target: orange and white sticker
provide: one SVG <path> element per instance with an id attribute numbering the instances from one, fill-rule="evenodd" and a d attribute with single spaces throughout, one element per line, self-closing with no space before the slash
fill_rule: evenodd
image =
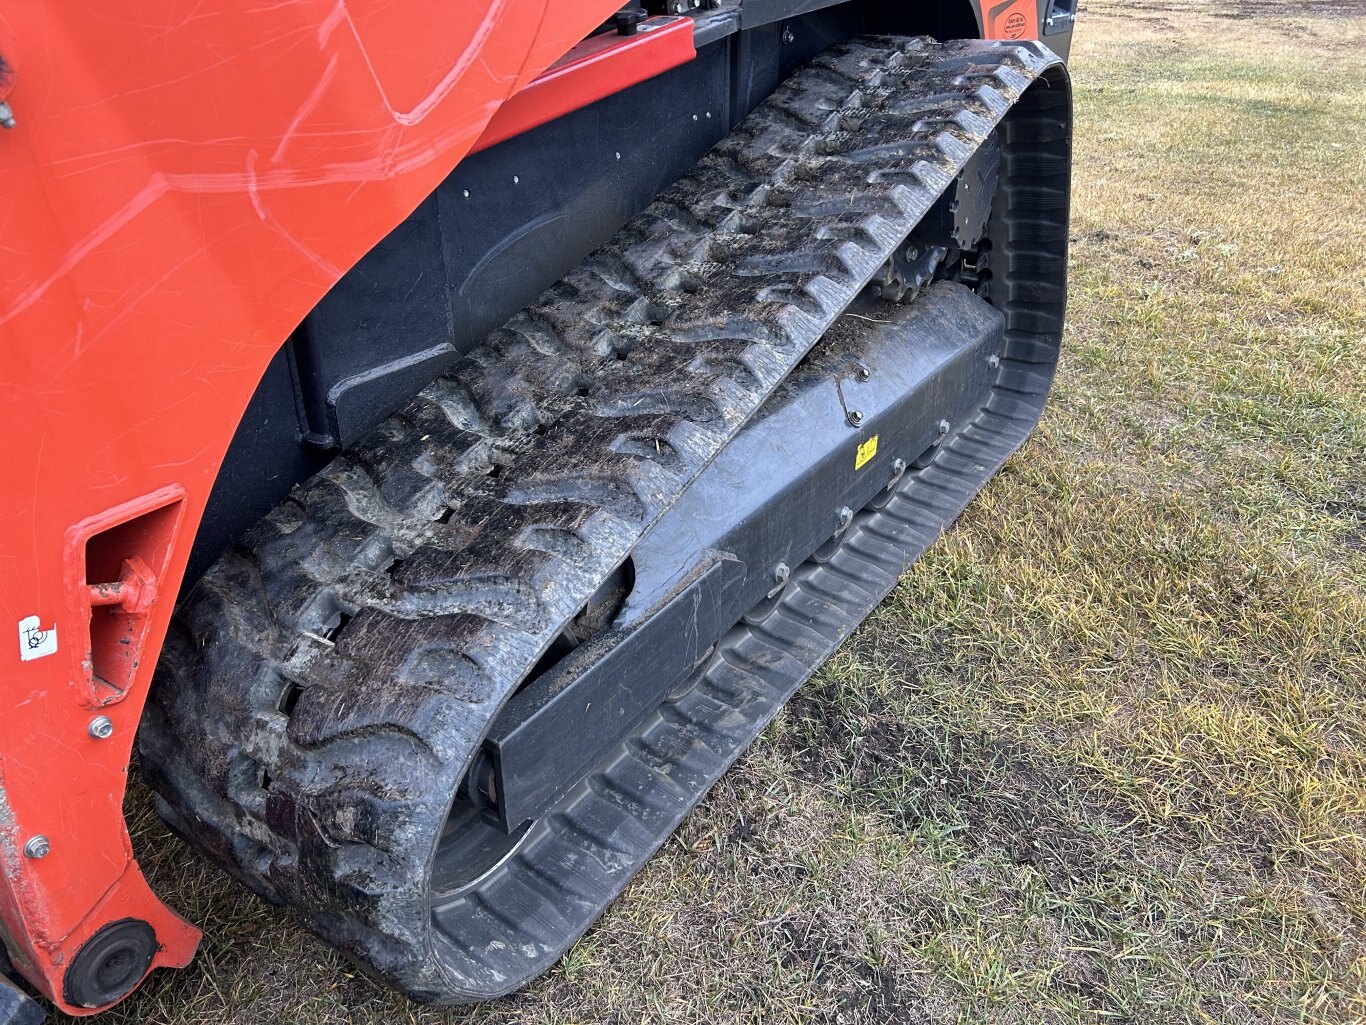
<path id="1" fill-rule="evenodd" d="M 28 661 L 54 654 L 57 650 L 57 632 L 55 624 L 45 629 L 41 626 L 40 618 L 35 614 L 18 620 L 18 626 L 20 657 L 22 661 Z"/>
<path id="2" fill-rule="evenodd" d="M 1038 0 L 989 0 L 984 14 L 984 38 L 1006 40 L 1030 40 L 1039 38 Z"/>

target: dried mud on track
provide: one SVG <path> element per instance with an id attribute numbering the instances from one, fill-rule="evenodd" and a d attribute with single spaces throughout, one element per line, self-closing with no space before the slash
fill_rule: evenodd
<path id="1" fill-rule="evenodd" d="M 282 913 L 245 894 L 164 832 L 136 781 L 128 802 L 136 850 L 159 892 L 207 930 L 200 957 L 187 971 L 161 974 L 102 1022 L 213 1023 L 891 1022 L 1362 1022 L 1366 1012 L 1366 292 L 1358 257 L 1366 248 L 1366 94 L 1356 64 L 1366 48 L 1366 16 L 1320 16 L 1349 4 L 1287 4 L 1229 19 L 1227 2 L 1088 2 L 1074 52 L 1078 126 L 1071 319 L 1059 389 L 1037 435 L 703 804 L 595 929 L 549 974 L 515 997 L 473 1010 L 421 1009 L 371 984 Z"/>

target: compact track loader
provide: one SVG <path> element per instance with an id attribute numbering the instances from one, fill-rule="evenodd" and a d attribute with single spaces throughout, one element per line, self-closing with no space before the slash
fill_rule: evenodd
<path id="1" fill-rule="evenodd" d="M 461 1004 L 505 995 L 547 969 L 588 928 L 767 723 L 1031 433 L 1051 384 L 1064 320 L 1072 107 L 1066 67 L 1076 0 L 646 0 L 311 1 L 257 6 L 172 0 L 152 4 L 31 3 L 0 12 L 4 487 L 0 491 L 0 586 L 7 713 L 0 727 L 0 924 L 14 972 L 68 1014 L 92 1014 L 128 996 L 153 968 L 187 964 L 200 933 L 155 898 L 134 861 L 120 806 L 133 741 L 163 817 L 193 847 L 415 1001 Z M 0 988 L 0 1022 L 38 1021 L 38 1006 L 16 986 Z"/>

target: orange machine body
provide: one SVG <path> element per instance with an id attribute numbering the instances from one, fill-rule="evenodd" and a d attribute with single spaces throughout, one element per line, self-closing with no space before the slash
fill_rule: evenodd
<path id="1" fill-rule="evenodd" d="M 65 1012 L 91 1013 L 63 995 L 63 970 L 101 926 L 130 916 L 151 924 L 160 946 L 153 966 L 180 966 L 191 958 L 200 934 L 153 895 L 134 859 L 121 811 L 131 744 L 193 538 L 234 430 L 270 359 L 304 316 L 353 264 L 411 212 L 468 153 L 692 57 L 691 22 L 679 18 L 653 42 L 620 49 L 599 39 L 570 52 L 620 6 L 620 0 L 298 0 L 290 3 L 166 0 L 129 4 L 19 0 L 0 14 L 0 93 L 15 121 L 0 133 L 0 675 L 4 707 L 0 728 L 0 920 L 15 965 Z M 1036 0 L 992 6 L 987 35 L 1038 31 Z"/>
<path id="2" fill-rule="evenodd" d="M 122 800 L 131 745 L 189 546 L 227 445 L 266 364 L 297 323 L 347 269 L 413 209 L 475 144 L 501 106 L 611 14 L 615 1 L 486 0 L 482 2 L 331 0 L 252 4 L 161 0 L 135 5 L 24 1 L 0 14 L 0 46 L 14 126 L 0 133 L 0 673 L 6 708 L 0 723 L 0 916 L 16 966 L 67 1012 L 88 1013 L 62 997 L 62 969 L 100 925 L 129 916 L 150 922 L 160 943 L 155 965 L 184 965 L 193 954 L 199 933 L 158 902 L 136 867 L 123 821 Z M 103 628 L 88 590 L 133 557 L 155 568 L 159 600 L 124 613 L 131 663 L 117 668 L 123 685 L 91 684 L 90 660 Z M 97 715 L 110 719 L 112 734 L 98 738 L 90 727 Z"/>

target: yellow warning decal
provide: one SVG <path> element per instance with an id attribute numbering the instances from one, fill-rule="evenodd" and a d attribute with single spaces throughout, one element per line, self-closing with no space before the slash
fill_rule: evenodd
<path id="1" fill-rule="evenodd" d="M 879 437 L 875 435 L 863 442 L 859 444 L 856 454 L 855 465 L 856 470 L 860 469 L 876 455 L 878 447 Z"/>

